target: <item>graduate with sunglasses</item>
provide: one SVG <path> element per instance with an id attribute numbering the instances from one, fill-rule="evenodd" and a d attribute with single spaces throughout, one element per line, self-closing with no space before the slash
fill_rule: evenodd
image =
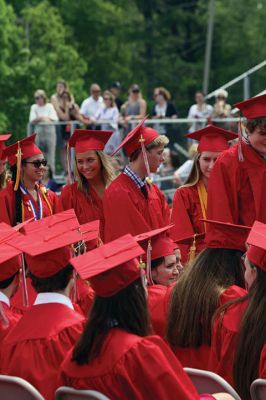
<path id="1" fill-rule="evenodd" d="M 7 182 L 6 188 L 1 191 L 0 200 L 0 222 L 5 222 L 12 226 L 32 218 L 38 220 L 51 215 L 58 211 L 58 202 L 56 194 L 50 191 L 40 183 L 45 171 L 47 163 L 41 150 L 36 146 L 34 142 L 36 135 L 34 134 L 9 146 L 4 150 L 4 154 L 8 159 L 11 170 L 12 176 L 11 180 Z"/>

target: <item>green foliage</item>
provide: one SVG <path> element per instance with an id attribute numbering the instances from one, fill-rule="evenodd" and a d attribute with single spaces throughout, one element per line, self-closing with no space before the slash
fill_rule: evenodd
<path id="1" fill-rule="evenodd" d="M 34 91 L 39 88 L 45 89 L 49 96 L 53 93 L 58 79 L 67 79 L 78 104 L 87 96 L 89 85 L 93 82 L 98 82 L 104 90 L 114 80 L 121 80 L 124 90 L 123 96 L 126 97 L 129 85 L 136 82 L 141 85 L 144 97 L 152 98 L 153 87 L 163 85 L 169 89 L 181 116 L 185 116 L 189 107 L 193 101 L 194 92 L 202 86 L 206 34 L 208 18 L 208 0 L 74 0 L 0 0 L 0 104 L 0 131 L 13 131 L 19 136 L 24 135 Z M 266 32 L 266 0 L 216 0 L 216 5 L 210 86 L 211 91 L 266 58 L 265 36 Z M 266 68 L 252 79 L 252 95 L 262 90 L 266 75 Z M 230 91 L 230 103 L 242 99 L 242 86 L 240 84 Z"/>

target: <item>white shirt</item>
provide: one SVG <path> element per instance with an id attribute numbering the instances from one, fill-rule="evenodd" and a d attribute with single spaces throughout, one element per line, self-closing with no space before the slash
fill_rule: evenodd
<path id="1" fill-rule="evenodd" d="M 195 104 L 190 107 L 188 115 L 188 118 L 207 118 L 212 114 L 213 108 L 211 105 L 203 103 L 202 109 L 200 109 L 198 108 L 198 104 Z M 190 133 L 202 128 L 206 125 L 205 124 L 201 122 L 194 122 L 190 128 L 189 131 Z"/>
<path id="2" fill-rule="evenodd" d="M 70 299 L 66 296 L 58 293 L 52 292 L 44 292 L 38 294 L 34 303 L 34 305 L 44 304 L 53 303 L 57 303 L 65 305 L 71 309 L 74 310 L 73 304 L 72 303 Z"/>
<path id="3" fill-rule="evenodd" d="M 2 292 L 0 290 L 0 302 L 1 302 L 5 303 L 9 308 L 10 306 L 10 301 L 8 297 Z"/>
<path id="4" fill-rule="evenodd" d="M 103 99 L 101 95 L 98 99 L 99 100 L 95 100 L 92 96 L 90 96 L 82 102 L 80 110 L 80 114 L 81 114 L 86 117 L 96 117 L 96 116 L 101 110 L 104 106 Z"/>
<path id="5" fill-rule="evenodd" d="M 30 123 L 31 122 L 40 117 L 44 117 L 42 116 L 48 117 L 53 121 L 58 121 L 58 117 L 56 112 L 52 104 L 51 103 L 47 103 L 43 106 L 40 106 L 36 104 L 33 104 L 31 107 L 29 119 Z"/>

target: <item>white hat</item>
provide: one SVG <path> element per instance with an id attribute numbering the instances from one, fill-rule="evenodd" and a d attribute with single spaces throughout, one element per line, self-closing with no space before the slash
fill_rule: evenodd
<path id="1" fill-rule="evenodd" d="M 226 90 L 222 89 L 217 89 L 215 92 L 215 96 L 216 98 L 220 96 L 224 97 L 225 98 L 229 97 L 228 96 L 228 92 Z"/>

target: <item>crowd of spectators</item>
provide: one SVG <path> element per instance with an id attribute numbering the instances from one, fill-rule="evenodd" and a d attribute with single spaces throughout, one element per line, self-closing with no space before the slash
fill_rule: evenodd
<path id="1" fill-rule="evenodd" d="M 149 110 L 151 119 L 176 119 L 180 116 L 168 90 L 163 87 L 155 87 L 153 95 L 153 106 L 148 110 L 147 102 L 143 97 L 140 86 L 133 83 L 128 90 L 127 98 L 121 94 L 122 90 L 120 82 L 113 82 L 108 89 L 102 92 L 101 87 L 96 83 L 91 84 L 88 96 L 79 107 L 65 80 L 58 80 L 56 90 L 49 100 L 44 90 L 37 90 L 34 95 L 36 103 L 31 106 L 29 119 L 31 130 L 37 133 L 36 142 L 45 154 L 52 174 L 56 172 L 56 166 L 55 160 L 57 152 L 60 163 L 57 168 L 62 174 L 67 175 L 67 144 L 71 134 L 76 127 L 83 127 L 90 129 L 112 130 L 113 134 L 106 147 L 105 151 L 109 154 L 118 146 L 122 139 L 130 130 L 134 121 L 143 118 Z M 203 127 L 214 118 L 226 118 L 231 116 L 231 107 L 227 102 L 228 92 L 220 88 L 215 95 L 215 103 L 211 105 L 207 103 L 203 92 L 199 91 L 195 92 L 195 102 L 189 109 L 188 114 L 182 117 L 199 120 L 191 123 L 187 127 L 187 132 L 192 132 Z M 189 170 L 189 159 L 182 168 L 178 154 L 168 148 L 166 156 L 166 161 L 158 173 L 163 177 L 175 174 L 175 179 L 169 182 L 161 181 L 161 187 L 165 190 L 173 188 L 183 183 L 183 168 L 185 177 Z M 152 126 L 162 134 L 167 134 L 168 130 L 172 129 L 170 125 L 165 123 L 156 121 Z M 117 163 L 117 170 L 120 171 L 123 167 L 123 155 L 121 155 L 113 162 Z M 229 128 L 226 122 L 215 123 L 225 128 Z M 188 141 L 188 150 L 194 142 Z M 203 117 L 206 122 L 201 122 Z"/>

